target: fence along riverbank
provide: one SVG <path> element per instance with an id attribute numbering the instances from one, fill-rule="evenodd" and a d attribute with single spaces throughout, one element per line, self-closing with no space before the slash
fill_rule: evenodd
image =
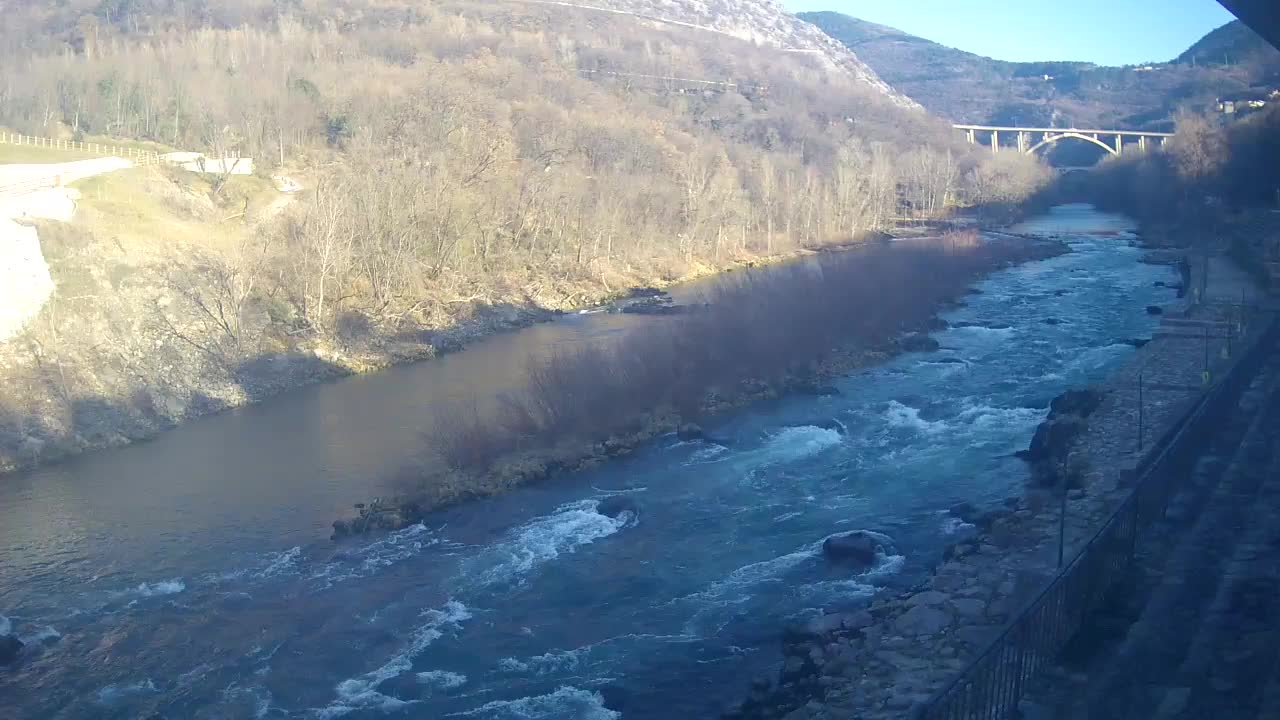
<path id="1" fill-rule="evenodd" d="M 1003 718 L 1016 709 L 1026 687 L 1039 671 L 1053 664 L 1058 655 L 1112 588 L 1129 574 L 1137 546 L 1154 523 L 1164 517 L 1170 497 L 1211 434 L 1234 409 L 1237 400 L 1275 346 L 1280 330 L 1273 307 L 1257 308 L 1247 322 L 1242 314 L 1235 328 L 1251 334 L 1216 336 L 1212 339 L 1245 348 L 1212 378 L 1210 336 L 1205 329 L 1205 390 L 1187 404 L 1179 416 L 1132 468 L 1119 468 L 1120 473 L 1135 478 L 1131 492 L 1078 553 L 972 662 L 913 715 L 918 720 L 948 720 L 962 718 Z M 1186 314 L 1205 314 L 1205 306 L 1195 305 Z M 1174 334 L 1169 335 L 1170 342 L 1180 339 Z"/>

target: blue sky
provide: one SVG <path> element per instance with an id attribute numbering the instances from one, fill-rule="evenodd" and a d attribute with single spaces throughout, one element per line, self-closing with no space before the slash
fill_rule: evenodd
<path id="1" fill-rule="evenodd" d="M 1172 59 L 1209 31 L 1235 18 L 1214 0 L 964 0 L 780 0 L 791 11 L 832 10 L 893 27 L 947 45 L 983 55 L 1011 61 L 1057 60 L 1090 61 L 1111 66 Z"/>

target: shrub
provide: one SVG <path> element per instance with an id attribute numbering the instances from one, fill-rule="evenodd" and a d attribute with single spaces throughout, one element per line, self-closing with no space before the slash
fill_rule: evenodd
<path id="1" fill-rule="evenodd" d="M 643 325 L 613 341 L 557 353 L 529 364 L 523 390 L 501 396 L 487 421 L 473 406 L 443 412 L 433 439 L 442 461 L 452 468 L 483 474 L 498 458 L 517 450 L 548 449 L 566 441 L 590 444 L 637 431 L 655 416 L 696 417 L 711 393 L 724 397 L 743 396 L 745 384 L 763 382 L 776 386 L 793 376 L 809 377 L 814 364 L 840 345 L 871 347 L 887 343 L 900 333 L 924 326 L 940 301 L 962 292 L 977 276 L 1019 256 L 1018 246 L 986 244 L 971 230 L 911 244 L 879 245 L 764 269 L 755 269 L 723 277 L 712 285 L 697 308 L 662 325 Z"/>

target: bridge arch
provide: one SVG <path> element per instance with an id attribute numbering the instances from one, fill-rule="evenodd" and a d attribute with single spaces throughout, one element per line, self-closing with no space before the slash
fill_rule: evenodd
<path id="1" fill-rule="evenodd" d="M 1096 145 L 1102 148 L 1112 155 L 1117 156 L 1121 154 L 1119 150 L 1100 140 L 1093 136 L 1075 132 L 1065 132 L 1059 134 L 1050 136 L 1027 149 L 1026 154 L 1033 154 L 1043 147 L 1051 146 L 1062 140 L 1069 138 L 1079 139 Z"/>

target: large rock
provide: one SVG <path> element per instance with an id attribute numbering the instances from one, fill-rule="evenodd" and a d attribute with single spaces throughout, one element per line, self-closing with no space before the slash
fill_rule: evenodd
<path id="1" fill-rule="evenodd" d="M 898 618 L 895 623 L 896 628 L 906 636 L 936 635 L 949 626 L 951 622 L 951 615 L 942 608 L 923 604 L 912 608 Z"/>
<path id="2" fill-rule="evenodd" d="M 924 333 L 916 333 L 903 338 L 899 342 L 899 347 L 906 352 L 932 352 L 940 349 L 940 343 L 929 335 Z"/>
<path id="3" fill-rule="evenodd" d="M 704 440 L 706 436 L 702 428 L 698 425 L 694 423 L 682 423 L 677 430 L 677 437 L 680 441 L 687 442 L 692 442 Z"/>
<path id="4" fill-rule="evenodd" d="M 1065 457 L 1075 439 L 1085 428 L 1085 422 L 1077 416 L 1055 417 L 1045 421 L 1037 428 L 1028 450 L 1018 453 L 1020 458 L 1033 462 L 1038 462 L 1060 457 Z"/>
<path id="5" fill-rule="evenodd" d="M 21 649 L 24 647 L 24 643 L 15 636 L 11 635 L 0 635 L 0 666 L 9 664 L 15 661 Z"/>
<path id="6" fill-rule="evenodd" d="M 945 593 L 930 590 L 917 593 L 906 600 L 906 604 L 910 607 L 922 606 L 938 606 L 944 604 L 949 598 Z"/>
<path id="7" fill-rule="evenodd" d="M 793 624 L 784 629 L 784 636 L 789 644 L 793 644 L 818 640 L 837 633 L 845 633 L 860 630 L 873 624 L 875 619 L 866 610 L 853 612 L 826 614 L 812 618 L 805 622 Z"/>
<path id="8" fill-rule="evenodd" d="M 1082 417 L 1088 417 L 1099 407 L 1103 399 L 1103 394 L 1096 390 L 1087 388 L 1079 390 L 1069 390 L 1056 397 L 1050 404 L 1050 415 L 1076 415 Z"/>
<path id="9" fill-rule="evenodd" d="M 863 531 L 857 531 L 829 537 L 823 542 L 823 553 L 828 560 L 839 563 L 865 568 L 872 566 L 875 561 L 879 542 L 871 535 Z"/>
<path id="10" fill-rule="evenodd" d="M 615 495 L 604 498 L 600 501 L 597 507 L 597 513 L 612 518 L 617 518 L 624 513 L 629 512 L 638 515 L 639 509 L 638 504 L 628 496 L 622 495 Z"/>
<path id="11" fill-rule="evenodd" d="M 1020 452 L 1016 455 L 1032 464 L 1032 474 L 1038 484 L 1046 486 L 1056 485 L 1059 481 L 1058 467 L 1065 462 L 1076 439 L 1087 427 L 1086 418 L 1099 408 L 1104 396 L 1102 392 L 1092 389 L 1066 391 L 1051 402 L 1049 416 L 1036 430 L 1028 450 Z"/>
<path id="12" fill-rule="evenodd" d="M 986 611 L 987 603 L 979 598 L 958 598 L 953 601 L 953 605 L 959 615 L 966 618 L 981 618 Z"/>
<path id="13" fill-rule="evenodd" d="M 949 509 L 949 514 L 965 523 L 972 523 L 978 516 L 978 510 L 971 502 L 963 501 L 952 505 Z"/>
<path id="14" fill-rule="evenodd" d="M 673 315 L 682 313 L 687 309 L 683 306 L 672 304 L 670 298 L 656 298 L 629 302 L 622 306 L 621 312 L 625 314 L 648 315 Z"/>
<path id="15" fill-rule="evenodd" d="M 404 529 L 421 522 L 425 514 L 423 508 L 415 502 L 407 502 L 399 504 L 384 503 L 379 500 L 371 504 L 359 503 L 354 508 L 359 512 L 357 517 L 334 521 L 332 525 L 334 529 L 330 540 L 339 540 L 346 537 L 361 535 L 374 532 L 390 532 Z"/>

